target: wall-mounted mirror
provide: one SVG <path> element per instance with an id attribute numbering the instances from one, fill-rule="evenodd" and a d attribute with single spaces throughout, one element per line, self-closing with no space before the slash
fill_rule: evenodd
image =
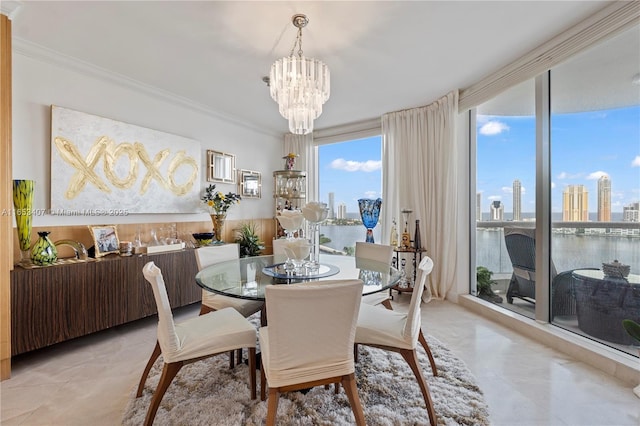
<path id="1" fill-rule="evenodd" d="M 260 172 L 253 171 L 247 170 L 239 170 L 239 181 L 238 185 L 240 194 L 244 198 L 261 198 L 261 176 Z"/>
<path id="2" fill-rule="evenodd" d="M 207 150 L 207 181 L 234 183 L 236 182 L 236 160 L 235 155 L 211 150 Z"/>

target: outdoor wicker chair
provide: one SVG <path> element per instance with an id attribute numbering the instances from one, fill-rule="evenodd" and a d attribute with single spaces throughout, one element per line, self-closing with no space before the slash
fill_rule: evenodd
<path id="1" fill-rule="evenodd" d="M 513 273 L 508 288 L 506 297 L 509 304 L 513 303 L 513 298 L 519 298 L 525 301 L 535 304 L 535 263 L 536 259 L 535 250 L 535 228 L 509 227 L 505 227 L 504 230 L 506 248 L 512 263 L 513 269 Z M 557 275 L 553 261 L 551 266 L 553 278 Z"/>
<path id="2" fill-rule="evenodd" d="M 513 304 L 513 298 L 519 298 L 535 305 L 535 265 L 536 259 L 535 250 L 535 228 L 511 227 L 504 227 L 505 244 L 513 266 L 513 272 L 506 295 L 508 303 Z M 571 316 L 576 315 L 576 306 L 575 297 L 572 291 L 572 270 L 564 271 L 558 274 L 552 260 L 551 263 L 552 282 L 551 287 L 551 310 L 552 318 L 556 316 Z M 594 269 L 592 268 L 580 268 L 584 269 Z"/>
<path id="3" fill-rule="evenodd" d="M 572 282 L 576 300 L 578 325 L 581 330 L 591 336 L 613 343 L 625 345 L 638 344 L 625 330 L 622 324 L 623 320 L 630 319 L 640 323 L 640 285 L 631 283 L 623 278 L 602 277 L 604 278 L 589 277 L 583 274 L 574 274 Z"/>

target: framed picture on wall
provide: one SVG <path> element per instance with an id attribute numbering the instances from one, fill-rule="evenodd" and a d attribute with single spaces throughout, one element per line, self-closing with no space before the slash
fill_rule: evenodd
<path id="1" fill-rule="evenodd" d="M 239 171 L 238 183 L 240 195 L 244 198 L 261 198 L 261 176 L 260 172 L 243 169 Z"/>
<path id="2" fill-rule="evenodd" d="M 90 225 L 89 227 L 93 238 L 95 249 L 95 254 L 96 258 L 112 253 L 119 253 L 119 242 L 116 227 L 115 225 Z"/>

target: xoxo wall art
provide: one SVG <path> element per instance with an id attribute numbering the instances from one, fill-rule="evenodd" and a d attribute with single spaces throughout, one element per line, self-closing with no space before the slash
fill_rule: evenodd
<path id="1" fill-rule="evenodd" d="M 200 143 L 194 140 L 52 105 L 51 158 L 51 210 L 63 214 L 92 210 L 108 211 L 115 209 L 129 213 L 191 213 L 199 211 L 200 171 Z"/>

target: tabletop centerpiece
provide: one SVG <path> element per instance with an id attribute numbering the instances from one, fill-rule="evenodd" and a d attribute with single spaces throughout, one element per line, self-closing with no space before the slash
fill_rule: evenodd
<path id="1" fill-rule="evenodd" d="M 328 208 L 326 203 L 316 202 L 308 202 L 302 209 L 302 214 L 309 224 L 311 237 L 311 256 L 307 264 L 308 267 L 314 269 L 320 267 L 319 258 L 320 245 L 319 240 L 319 226 L 328 217 Z"/>
<path id="2" fill-rule="evenodd" d="M 229 192 L 225 194 L 220 191 L 216 191 L 216 185 L 211 183 L 205 190 L 205 192 L 201 199 L 207 207 L 212 221 L 213 231 L 214 234 L 213 239 L 213 244 L 223 244 L 223 229 L 228 209 L 234 204 L 238 204 L 241 200 L 241 196 L 236 193 Z"/>
<path id="3" fill-rule="evenodd" d="M 288 258 L 284 265 L 286 269 L 294 270 L 299 265 L 301 261 L 309 255 L 310 246 L 307 240 L 303 238 L 296 238 L 295 233 L 301 229 L 304 218 L 303 213 L 298 210 L 283 210 L 276 218 L 284 230 L 286 235 L 286 238 L 284 251 Z M 304 253 L 304 257 L 300 256 Z"/>

